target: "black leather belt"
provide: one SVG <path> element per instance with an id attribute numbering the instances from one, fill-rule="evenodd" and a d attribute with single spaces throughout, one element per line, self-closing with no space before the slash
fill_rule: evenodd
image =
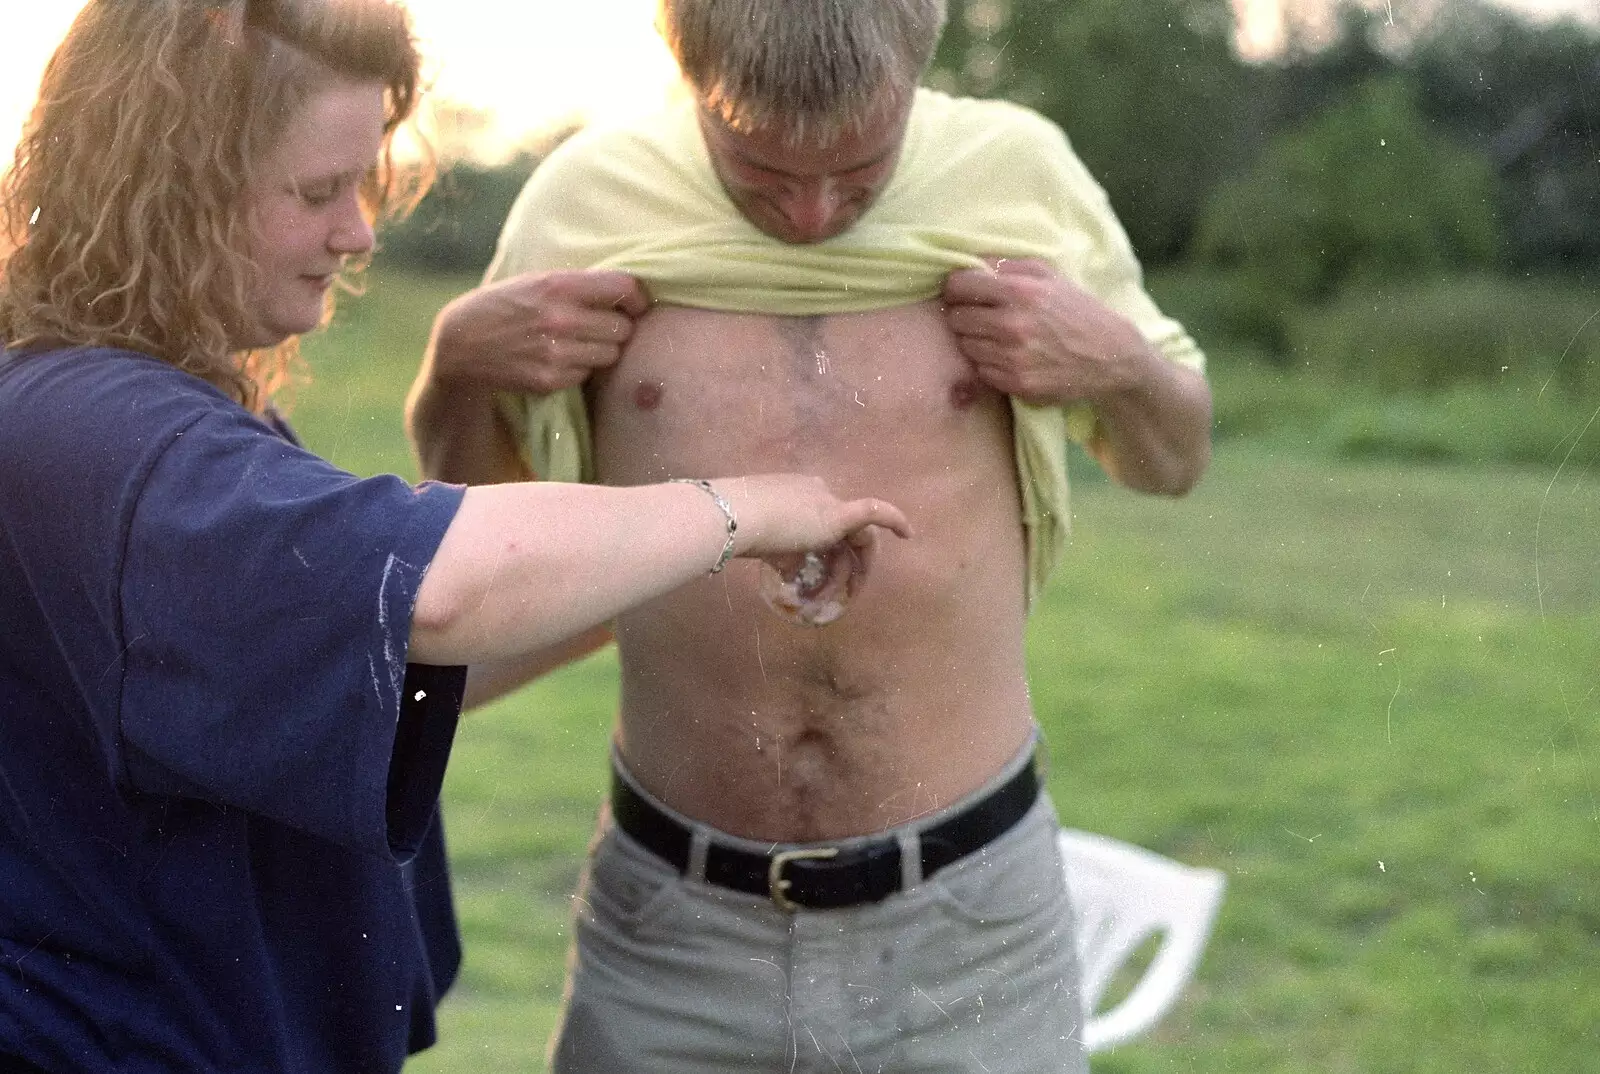
<path id="1" fill-rule="evenodd" d="M 705 879 L 711 884 L 769 897 L 783 910 L 840 908 L 884 899 L 902 889 L 901 848 L 895 836 L 885 836 L 874 840 L 836 844 L 791 844 L 760 854 L 711 841 L 706 858 Z M 989 794 L 920 833 L 921 873 L 924 879 L 995 840 L 1022 819 L 1037 798 L 1040 787 L 1032 757 L 1019 772 Z M 611 805 L 614 822 L 623 831 L 684 874 L 689 866 L 691 830 L 640 795 L 613 769 Z"/>

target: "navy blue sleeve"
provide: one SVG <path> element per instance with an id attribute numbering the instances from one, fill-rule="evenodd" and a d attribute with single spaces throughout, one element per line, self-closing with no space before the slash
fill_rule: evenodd
<path id="1" fill-rule="evenodd" d="M 401 699 L 401 711 L 390 761 L 387 794 L 388 835 L 391 852 L 404 861 L 418 854 L 434 820 L 438 798 L 465 694 L 467 668 L 408 664 Z"/>
<path id="2" fill-rule="evenodd" d="M 283 439 L 241 408 L 207 407 L 169 437 L 137 491 L 129 519 L 121 591 L 125 656 L 119 726 L 125 779 L 137 790 L 195 796 L 271 818 L 333 842 L 379 852 L 408 854 L 424 831 L 442 778 L 464 673 L 406 675 L 410 619 L 419 584 L 462 497 L 461 488 L 431 484 L 413 487 L 398 477 L 357 478 Z"/>
<path id="3" fill-rule="evenodd" d="M 109 780 L 127 794 L 177 795 L 262 816 L 338 844 L 402 858 L 413 852 L 431 822 L 459 710 L 465 670 L 407 666 L 410 619 L 419 583 L 465 493 L 458 487 L 428 484 L 414 488 L 397 477 L 358 479 L 311 454 L 204 382 L 161 361 L 118 350 L 75 348 L 24 356 L 0 351 L 0 593 L 0 673 L 0 683 L 27 689 L 34 704 L 58 714 L 60 738 L 81 743 Z"/>

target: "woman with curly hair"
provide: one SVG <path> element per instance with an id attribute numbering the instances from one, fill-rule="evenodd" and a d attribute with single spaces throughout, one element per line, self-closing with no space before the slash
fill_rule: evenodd
<path id="1" fill-rule="evenodd" d="M 740 556 L 787 557 L 847 540 L 864 550 L 880 525 L 906 535 L 904 516 L 880 500 L 838 501 L 815 479 L 777 475 L 618 488 L 523 483 L 474 488 L 351 476 L 302 448 L 271 404 L 299 336 L 324 321 L 332 284 L 373 248 L 373 221 L 410 196 L 390 159 L 391 137 L 416 106 L 418 60 L 405 10 L 389 0 L 90 0 L 52 61 L 0 199 L 0 830 L 0 1068 L 8 1071 L 394 1071 L 434 1038 L 434 1008 L 459 960 L 436 800 L 468 679 L 513 683 L 564 640 Z"/>

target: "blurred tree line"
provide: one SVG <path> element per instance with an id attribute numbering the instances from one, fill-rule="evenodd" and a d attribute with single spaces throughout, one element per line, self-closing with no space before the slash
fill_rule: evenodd
<path id="1" fill-rule="evenodd" d="M 1600 34 L 1570 23 L 1533 24 L 1478 0 L 1430 4 L 1399 41 L 1385 14 L 1345 2 L 1332 39 L 1314 45 L 1292 39 L 1283 56 L 1252 64 L 1237 57 L 1230 0 L 951 0 L 951 18 L 931 81 L 954 92 L 1011 98 L 1036 108 L 1059 123 L 1108 192 L 1147 266 L 1186 261 L 1255 268 L 1309 296 L 1324 295 L 1352 278 L 1453 266 L 1493 266 L 1512 271 L 1578 271 L 1600 263 Z M 525 147 L 505 163 L 454 162 L 412 220 L 385 236 L 389 259 L 440 269 L 479 269 L 487 263 L 502 218 L 521 183 L 562 132 Z"/>
<path id="2" fill-rule="evenodd" d="M 1477 0 L 1421 5 L 1428 15 L 1398 30 L 1385 12 L 1347 3 L 1338 9 L 1332 39 L 1315 44 L 1292 39 L 1282 57 L 1245 64 L 1233 49 L 1234 18 L 1228 0 L 952 0 L 952 18 L 938 58 L 938 78 L 957 91 L 1005 97 L 1031 105 L 1061 124 L 1110 195 L 1147 265 L 1195 258 L 1221 264 L 1256 264 L 1275 277 L 1290 261 L 1296 288 L 1322 294 L 1353 276 L 1473 264 L 1516 270 L 1579 270 L 1600 262 L 1600 35 L 1571 23 L 1533 24 Z"/>
<path id="3" fill-rule="evenodd" d="M 950 0 L 950 20 L 929 81 L 954 92 L 1009 98 L 1036 108 L 1060 124 L 1108 193 L 1147 269 L 1205 275 L 1209 283 L 1187 302 L 1172 296 L 1173 312 L 1206 334 L 1243 342 L 1284 363 L 1310 334 L 1300 313 L 1354 302 L 1353 318 L 1369 322 L 1381 306 L 1398 312 L 1392 330 L 1426 341 L 1455 335 L 1403 320 L 1404 306 L 1439 308 L 1441 318 L 1496 324 L 1505 318 L 1484 315 L 1481 289 L 1460 288 L 1480 306 L 1454 311 L 1435 294 L 1442 281 L 1463 276 L 1580 280 L 1600 266 L 1600 32 L 1571 22 L 1531 23 L 1480 0 L 1414 0 L 1396 25 L 1392 5 L 1320 0 L 1333 16 L 1321 34 L 1292 33 L 1281 55 L 1256 63 L 1239 58 L 1230 0 Z M 501 222 L 519 187 L 546 151 L 569 129 L 493 167 L 464 159 L 450 168 L 413 217 L 384 236 L 384 259 L 439 270 L 480 270 L 489 262 Z M 1503 353 L 1520 345 L 1508 336 L 1481 341 L 1467 365 L 1479 373 L 1504 366 Z M 1458 351 L 1438 352 L 1420 363 L 1427 383 L 1463 362 Z M 1435 289 L 1412 303 L 1394 290 L 1406 285 Z M 1500 304 L 1514 312 L 1534 305 L 1513 294 Z"/>
<path id="4" fill-rule="evenodd" d="M 1230 0 L 951 0 L 951 19 L 936 62 L 935 82 L 955 91 L 1018 100 L 1055 119 L 1106 189 L 1146 267 L 1155 270 L 1157 298 L 1211 349 L 1250 352 L 1282 368 L 1308 369 L 1333 381 L 1406 389 L 1435 389 L 1469 382 L 1492 387 L 1519 375 L 1583 396 L 1600 396 L 1600 334 L 1593 285 L 1600 269 L 1600 31 L 1571 22 L 1532 23 L 1480 0 L 1419 0 L 1406 4 L 1297 0 L 1294 9 L 1323 8 L 1330 16 L 1319 34 L 1291 20 L 1286 48 L 1268 61 L 1246 62 L 1237 55 Z"/>

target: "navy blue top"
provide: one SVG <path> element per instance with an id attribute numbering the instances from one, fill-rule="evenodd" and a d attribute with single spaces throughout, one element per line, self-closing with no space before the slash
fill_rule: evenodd
<path id="1" fill-rule="evenodd" d="M 201 380 L 147 356 L 81 347 L 26 356 L 0 352 L 0 1052 L 54 1072 L 391 1072 L 434 1039 L 434 1005 L 454 977 L 460 955 L 436 804 L 464 690 L 465 669 L 407 665 L 408 626 L 419 582 L 463 497 L 459 487 L 352 476 L 299 447 L 286 427 L 259 419 Z"/>

